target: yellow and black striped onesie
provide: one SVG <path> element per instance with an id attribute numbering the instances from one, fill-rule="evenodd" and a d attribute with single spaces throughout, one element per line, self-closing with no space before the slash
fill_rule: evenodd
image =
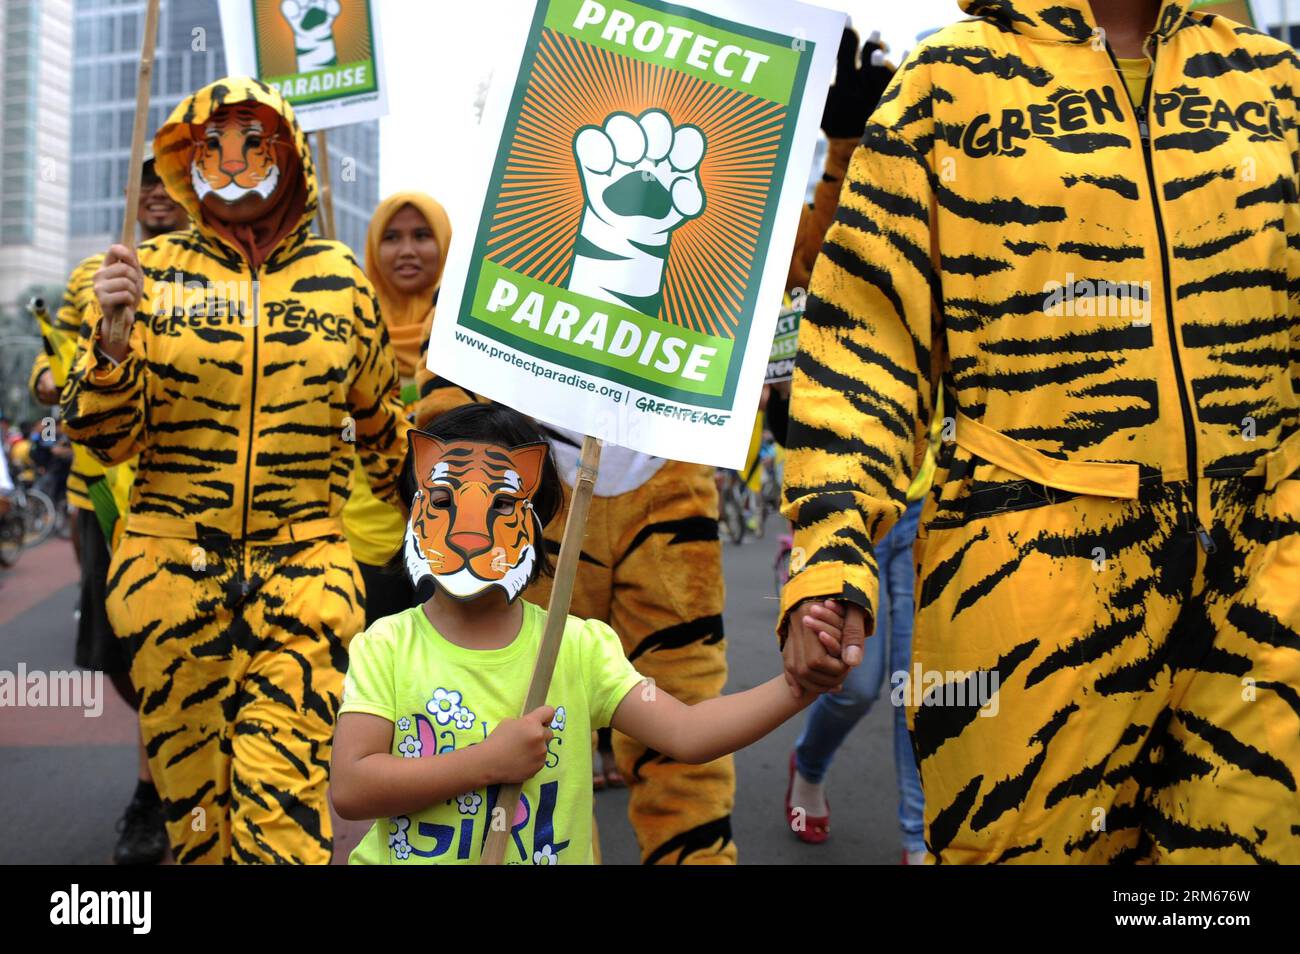
<path id="1" fill-rule="evenodd" d="M 1148 47 L 1154 66 L 1144 99 L 1134 104 L 1085 0 L 962 0 L 972 17 L 923 41 L 893 81 L 854 156 L 835 223 L 815 267 L 794 382 L 785 501 L 802 567 L 784 593 L 784 611 L 812 596 L 839 595 L 871 608 L 877 585 L 872 549 L 904 509 L 904 492 L 922 458 L 937 389 L 952 410 L 916 548 L 918 592 L 909 722 L 925 789 L 928 845 L 940 862 L 1300 862 L 1300 318 L 1300 209 L 1297 205 L 1297 56 L 1283 43 L 1178 0 L 1165 0 Z"/>
<path id="2" fill-rule="evenodd" d="M 46 340 L 46 347 L 34 361 L 30 381 L 30 389 L 35 396 L 36 382 L 44 371 L 51 370 L 56 386 L 61 388 L 80 344 L 89 330 L 82 319 L 93 300 L 93 277 L 103 261 L 103 253 L 97 253 L 82 260 L 71 272 L 61 301 L 53 317 L 52 329 L 55 340 Z M 88 514 L 95 508 L 88 492 L 89 486 L 105 476 L 105 468 L 80 445 L 73 444 L 73 462 L 67 480 L 66 492 L 68 505 Z M 53 362 L 48 352 L 51 348 L 56 351 Z"/>
<path id="3" fill-rule="evenodd" d="M 203 219 L 191 179 L 192 123 L 203 123 L 222 105 L 251 102 L 268 105 L 283 116 L 306 178 L 306 202 L 296 225 L 256 271 L 206 224 L 142 243 L 137 249 L 146 284 L 125 361 L 118 367 L 97 366 L 93 349 L 83 352 L 62 396 L 71 435 L 107 464 L 140 455 L 128 523 L 109 570 L 108 612 L 117 635 L 133 642 L 132 678 L 141 693 L 140 719 L 145 745 L 164 806 L 173 853 L 180 862 L 328 862 L 332 850 L 326 788 L 332 733 L 342 690 L 348 641 L 362 626 L 359 576 L 340 523 L 356 456 L 360 458 L 376 496 L 392 497 L 405 450 L 406 425 L 398 399 L 396 365 L 372 290 L 348 248 L 309 232 L 316 207 L 315 175 L 305 137 L 281 96 L 260 82 L 241 78 L 220 80 L 182 101 L 154 140 L 157 168 L 169 192 L 199 224 Z"/>

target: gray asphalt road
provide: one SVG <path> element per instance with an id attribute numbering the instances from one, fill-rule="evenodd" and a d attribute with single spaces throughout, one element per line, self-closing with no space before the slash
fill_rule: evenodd
<path id="1" fill-rule="evenodd" d="M 801 844 L 784 826 L 783 809 L 789 756 L 802 724 L 802 713 L 756 744 L 737 753 L 737 793 L 732 827 L 742 864 L 897 864 L 901 855 L 890 727 L 891 713 L 886 696 L 858 725 L 840 749 L 827 780 L 832 817 L 831 839 L 821 846 Z M 780 673 L 781 662 L 773 629 L 777 606 L 773 585 L 773 565 L 777 548 L 777 519 L 771 519 L 764 540 L 747 540 L 741 547 L 724 542 L 724 569 L 727 585 L 725 616 L 729 667 L 728 692 L 750 688 Z M 596 794 L 597 815 L 605 863 L 638 863 L 639 853 L 626 814 L 626 793 L 609 791 Z"/>
<path id="2" fill-rule="evenodd" d="M 115 823 L 134 785 L 134 751 L 129 742 L 129 715 L 122 713 L 47 728 L 32 722 L 34 743 L 14 744 L 15 736 L 30 736 L 27 730 L 0 733 L 0 863 L 105 863 L 111 856 Z M 738 781 L 733 826 L 742 864 L 898 863 L 899 845 L 888 704 L 877 706 L 847 739 L 828 777 L 833 824 L 831 841 L 816 847 L 802 844 L 783 826 L 782 809 L 789 753 L 802 721 L 802 715 L 737 755 Z M 725 544 L 727 599 L 725 617 L 730 668 L 728 692 L 751 687 L 779 673 L 780 659 L 771 629 L 776 609 L 772 581 L 777 520 L 772 520 L 768 538 L 736 546 Z M 13 671 L 20 659 L 31 669 L 64 669 L 72 666 L 74 587 L 66 587 L 0 627 L 0 669 Z M 640 856 L 626 816 L 626 792 L 613 790 L 599 793 L 596 800 L 605 863 L 636 863 Z M 0 710 L 0 720 L 15 720 L 13 711 Z M 31 720 L 35 709 L 19 716 Z"/>

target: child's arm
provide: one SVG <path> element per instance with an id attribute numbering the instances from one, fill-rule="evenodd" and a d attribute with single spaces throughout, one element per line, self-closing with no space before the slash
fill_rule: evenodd
<path id="1" fill-rule="evenodd" d="M 613 727 L 677 761 L 690 764 L 706 763 L 754 743 L 811 703 L 816 696 L 807 692 L 798 700 L 791 695 L 783 676 L 778 676 L 752 689 L 711 699 L 689 706 L 653 685 L 634 689 L 627 694 L 617 708 L 611 721 Z M 808 605 L 805 624 L 818 630 L 827 639 L 838 641 L 843 619 L 833 601 Z"/>
<path id="2" fill-rule="evenodd" d="M 484 742 L 432 757 L 408 758 L 391 755 L 393 723 L 387 719 L 361 712 L 345 712 L 339 719 L 334 740 L 330 790 L 333 803 L 340 816 L 349 820 L 382 818 L 418 812 L 459 795 L 499 783 L 522 782 L 540 771 L 545 761 L 555 709 L 543 705 L 523 718 L 500 722 Z"/>

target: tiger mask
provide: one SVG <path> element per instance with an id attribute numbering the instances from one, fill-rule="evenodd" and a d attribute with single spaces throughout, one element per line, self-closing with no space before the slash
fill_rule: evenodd
<path id="1" fill-rule="evenodd" d="M 500 586 L 512 602 L 531 580 L 538 557 L 537 546 L 543 532 L 530 500 L 538 488 L 549 449 L 544 441 L 511 447 L 472 441 L 444 441 L 414 429 L 408 434 L 417 483 L 404 545 L 404 562 L 420 602 L 430 599 L 436 586 L 461 601 L 475 598 L 491 586 Z"/>
<path id="2" fill-rule="evenodd" d="M 193 125 L 192 132 L 195 145 L 191 165 L 191 181 L 200 203 L 208 207 L 241 204 L 249 207 L 250 214 L 268 205 L 280 183 L 283 163 L 276 152 L 282 140 L 277 134 L 282 121 L 273 109 L 257 103 L 241 103 L 218 109 L 207 122 Z"/>

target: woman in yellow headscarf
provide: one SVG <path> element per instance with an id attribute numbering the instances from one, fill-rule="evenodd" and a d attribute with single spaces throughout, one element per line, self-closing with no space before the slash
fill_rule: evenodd
<path id="1" fill-rule="evenodd" d="M 451 225 L 445 209 L 429 195 L 418 192 L 398 192 L 381 201 L 373 215 L 368 229 L 364 268 L 376 292 L 401 376 L 403 403 L 409 407 L 416 399 L 415 375 L 420 363 L 420 347 L 427 338 L 451 236 Z M 379 618 L 402 611 L 414 604 L 414 595 L 404 573 L 389 573 L 383 568 L 400 546 L 406 521 L 401 511 L 372 495 L 366 475 L 358 464 L 354 469 L 354 486 L 343 513 L 345 530 L 366 586 L 366 626 Z"/>

